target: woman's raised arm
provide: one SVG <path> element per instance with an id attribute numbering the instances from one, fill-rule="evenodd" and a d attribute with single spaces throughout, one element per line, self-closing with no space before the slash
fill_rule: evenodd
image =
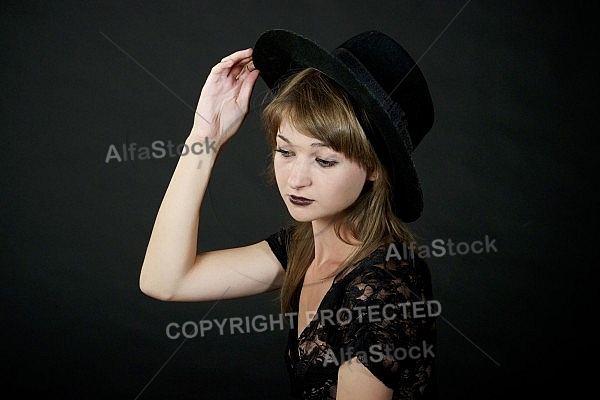
<path id="1" fill-rule="evenodd" d="M 259 71 L 255 70 L 252 63 L 252 48 L 232 53 L 212 68 L 202 89 L 196 110 L 193 127 L 185 143 L 190 151 L 180 157 L 159 209 L 151 235 L 140 274 L 140 289 L 147 295 L 164 301 L 204 301 L 247 296 L 280 288 L 284 271 L 265 241 L 243 247 L 219 250 L 197 254 L 198 233 L 200 220 L 200 209 L 214 163 L 224 144 L 238 131 L 248 112 L 250 99 Z"/>

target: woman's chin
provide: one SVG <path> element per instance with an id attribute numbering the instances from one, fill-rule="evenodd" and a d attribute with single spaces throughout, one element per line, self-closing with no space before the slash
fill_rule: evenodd
<path id="1" fill-rule="evenodd" d="M 327 214 L 314 212 L 310 212 L 307 210 L 299 210 L 294 207 L 289 207 L 288 211 L 290 215 L 295 221 L 300 222 L 311 222 L 313 223 L 317 221 L 326 225 L 329 225 L 332 221 L 336 219 L 336 215 Z"/>
<path id="2" fill-rule="evenodd" d="M 295 212 L 290 212 L 290 216 L 297 222 L 312 222 L 315 218 L 308 215 Z"/>
<path id="3" fill-rule="evenodd" d="M 293 205 L 289 206 L 288 204 L 288 211 L 290 215 L 295 221 L 300 222 L 311 222 L 320 217 L 314 211 L 310 211 Z"/>

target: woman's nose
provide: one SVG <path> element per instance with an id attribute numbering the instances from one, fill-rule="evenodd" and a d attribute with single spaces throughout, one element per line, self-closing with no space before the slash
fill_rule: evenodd
<path id="1" fill-rule="evenodd" d="M 288 178 L 288 184 L 290 188 L 297 189 L 310 185 L 311 181 L 310 176 L 310 166 L 308 162 L 297 158 L 291 166 Z"/>

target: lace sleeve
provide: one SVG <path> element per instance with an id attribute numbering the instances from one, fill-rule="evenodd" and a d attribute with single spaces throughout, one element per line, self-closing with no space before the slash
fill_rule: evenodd
<path id="1" fill-rule="evenodd" d="M 435 315 L 439 314 L 439 303 L 432 301 L 431 277 L 427 265 L 421 260 L 401 260 L 391 259 L 368 267 L 348 284 L 342 305 L 341 318 L 348 317 L 336 333 L 338 349 L 335 354 L 345 354 L 350 361 L 354 356 L 376 377 L 403 399 L 421 398 L 427 391 L 434 390 L 434 360 L 436 348 L 436 332 Z"/>
<path id="2" fill-rule="evenodd" d="M 269 245 L 273 253 L 276 257 L 284 269 L 287 269 L 287 247 L 289 239 L 289 228 L 281 228 L 278 232 L 274 233 L 265 239 Z"/>

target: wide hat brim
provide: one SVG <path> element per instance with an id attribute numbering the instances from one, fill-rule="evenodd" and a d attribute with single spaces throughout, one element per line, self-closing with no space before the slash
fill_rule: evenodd
<path id="1" fill-rule="evenodd" d="M 423 209 L 423 199 L 421 187 L 411 155 L 415 148 L 433 124 L 433 107 L 427 84 L 419 68 L 407 52 L 391 38 L 378 31 L 365 32 L 350 39 L 330 53 L 310 39 L 296 33 L 281 29 L 265 31 L 258 39 L 253 48 L 253 63 L 269 88 L 275 90 L 278 84 L 291 75 L 309 67 L 317 69 L 336 82 L 347 91 L 354 103 L 365 110 L 374 129 L 365 131 L 389 176 L 392 187 L 392 204 L 394 213 L 405 222 L 413 222 L 421 216 Z M 406 116 L 408 134 L 399 130 L 396 117 L 390 114 L 390 103 L 400 106 Z M 373 70 L 378 70 L 379 74 L 372 74 Z M 389 88 L 382 94 L 382 88 Z"/>

